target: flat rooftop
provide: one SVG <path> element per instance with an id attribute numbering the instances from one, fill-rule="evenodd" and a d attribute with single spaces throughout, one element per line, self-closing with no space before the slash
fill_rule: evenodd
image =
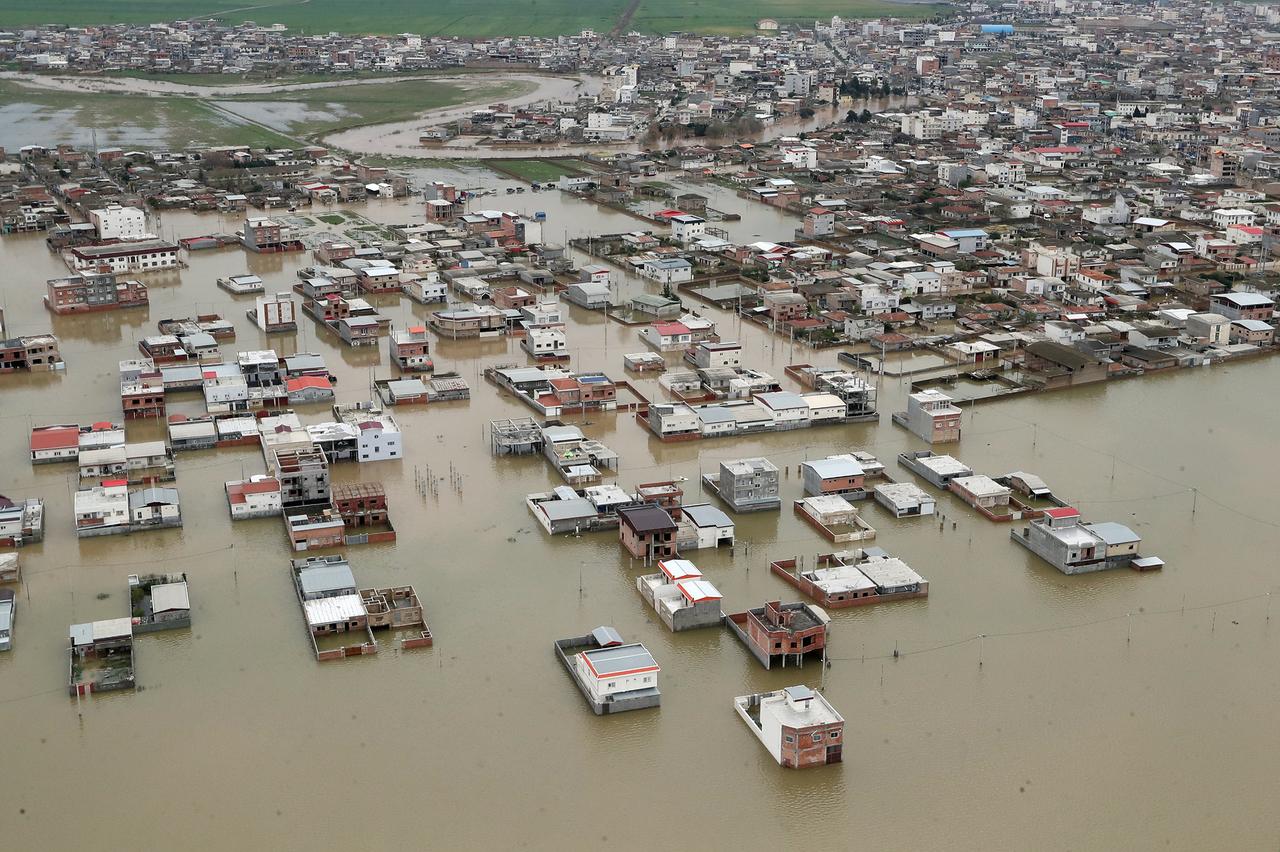
<path id="1" fill-rule="evenodd" d="M 641 643 L 593 649 L 582 652 L 582 656 L 598 678 L 649 671 L 658 671 L 659 667 L 653 657 Z"/>

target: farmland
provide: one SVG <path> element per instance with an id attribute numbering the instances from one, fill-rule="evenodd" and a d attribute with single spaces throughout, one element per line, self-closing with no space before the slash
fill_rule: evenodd
<path id="1" fill-rule="evenodd" d="M 606 33 L 615 27 L 630 4 L 625 0 L 600 0 L 586 5 L 578 0 L 504 0 L 484 5 L 465 0 L 367 0 L 358 4 L 345 0 L 309 0 L 247 5 L 241 0 L 125 0 L 107 4 L 92 0 L 68 0 L 54 5 L 39 0 L 6 0 L 0 7 L 0 28 L 45 23 L 76 25 L 112 23 L 148 23 L 205 16 L 236 24 L 248 18 L 260 24 L 281 23 L 298 32 L 392 33 L 413 32 L 428 35 L 468 36 L 523 35 L 547 36 L 576 33 L 586 28 Z M 771 17 L 782 22 L 810 22 L 836 14 L 849 18 L 887 16 L 919 18 L 937 14 L 943 5 L 896 3 L 885 0 L 640 0 L 625 29 L 650 33 L 677 30 L 732 34 L 750 32 L 759 18 Z"/>
<path id="2" fill-rule="evenodd" d="M 485 164 L 491 169 L 530 183 L 554 182 L 563 177 L 584 174 L 584 164 L 580 161 L 569 159 L 546 159 L 542 158 L 520 159 L 493 159 Z"/>
<path id="3" fill-rule="evenodd" d="M 410 119 L 421 112 L 472 100 L 485 100 L 520 94 L 530 87 L 518 81 L 488 81 L 480 74 L 467 83 L 417 80 L 330 87 L 247 95 L 228 94 L 224 97 L 154 96 L 108 92 L 62 91 L 25 85 L 15 81 L 0 81 L 0 144 L 10 148 L 38 142 L 69 142 L 85 145 L 96 130 L 99 145 L 181 147 L 193 144 L 248 144 L 258 146 L 289 147 L 339 129 L 369 124 Z"/>

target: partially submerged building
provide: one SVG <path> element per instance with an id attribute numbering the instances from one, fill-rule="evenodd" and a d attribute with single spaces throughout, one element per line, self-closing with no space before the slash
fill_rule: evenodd
<path id="1" fill-rule="evenodd" d="M 556 655 L 580 689 L 595 715 L 602 715 L 659 706 L 661 695 L 658 685 L 659 666 L 642 643 L 625 644 L 615 628 L 601 626 L 584 636 L 558 640 L 553 644 Z"/>
<path id="2" fill-rule="evenodd" d="M 659 572 L 637 578 L 637 588 L 643 598 L 655 611 L 666 626 L 674 632 L 719 625 L 723 617 L 720 606 L 722 596 L 712 583 L 703 578 L 701 571 L 689 560 L 673 559 L 658 562 Z"/>
<path id="3" fill-rule="evenodd" d="M 558 486 L 549 492 L 531 494 L 526 497 L 526 506 L 548 534 L 577 534 L 615 529 L 619 524 L 618 510 L 634 504 L 636 499 L 615 484 L 593 485 L 577 490 L 565 485 Z"/>
<path id="4" fill-rule="evenodd" d="M 402 638 L 401 648 L 427 647 L 433 643 L 433 637 L 425 621 L 420 600 L 412 585 L 358 589 L 350 567 L 344 557 L 335 555 L 294 560 L 291 564 L 295 588 L 304 615 L 316 660 L 325 661 L 377 653 L 378 645 L 372 631 L 381 628 L 412 631 L 412 635 Z M 360 638 L 351 645 L 340 638 L 345 633 L 356 633 Z"/>
<path id="5" fill-rule="evenodd" d="M 39 498 L 30 498 L 17 502 L 0 495 L 0 547 L 18 547 L 43 540 L 43 515 L 44 501 Z"/>
<path id="6" fill-rule="evenodd" d="M 866 486 L 866 474 L 861 464 L 852 454 L 841 454 L 804 462 L 800 468 L 803 482 L 804 492 L 807 496 L 828 495 L 838 495 L 848 500 L 860 500 L 869 496 Z"/>
<path id="7" fill-rule="evenodd" d="M 230 513 L 232 520 L 244 520 L 254 518 L 278 516 L 281 512 L 281 483 L 274 477 L 259 473 L 245 480 L 228 481 L 225 486 Z"/>
<path id="8" fill-rule="evenodd" d="M 886 508 L 897 518 L 921 516 L 934 514 L 936 507 L 936 500 L 933 495 L 913 483 L 907 482 L 892 482 L 875 485 L 874 494 L 876 502 Z"/>
<path id="9" fill-rule="evenodd" d="M 1078 510 L 1071 507 L 1047 509 L 1041 518 L 1034 520 L 1025 528 L 1011 530 L 1011 538 L 1065 574 L 1078 574 L 1127 567 L 1142 571 L 1163 568 L 1163 561 L 1156 557 L 1142 557 L 1139 552 L 1141 537 L 1126 526 L 1113 522 L 1084 523 Z"/>
<path id="10" fill-rule="evenodd" d="M 186 627 L 191 625 L 191 609 L 188 583 L 185 573 L 159 574 L 129 575 L 128 580 L 132 623 L 135 634 Z"/>
<path id="11" fill-rule="evenodd" d="M 794 665 L 802 665 L 805 657 L 813 655 L 825 657 L 830 618 L 820 607 L 800 602 L 784 604 L 778 601 L 770 601 L 761 607 L 725 616 L 724 623 L 766 669 L 776 662 L 785 667 L 789 661 Z"/>
<path id="12" fill-rule="evenodd" d="M 900 559 L 893 557 L 877 546 L 851 551 L 844 551 L 818 556 L 812 568 L 806 568 L 800 559 L 775 560 L 770 565 L 770 571 L 827 609 L 842 608 L 928 596 L 928 582 Z"/>
<path id="13" fill-rule="evenodd" d="M 931 451 L 902 452 L 898 457 L 899 463 L 938 488 L 947 489 L 953 479 L 973 476 L 973 470 L 952 456 L 935 454 Z"/>
<path id="14" fill-rule="evenodd" d="M 960 440 L 962 412 L 947 395 L 933 389 L 928 389 L 909 395 L 906 412 L 893 413 L 892 419 L 894 423 L 907 429 L 921 439 L 931 444 L 955 442 Z"/>
<path id="15" fill-rule="evenodd" d="M 798 685 L 771 692 L 735 697 L 734 706 L 737 713 L 780 765 L 787 768 L 805 768 L 842 762 L 843 718 L 822 695 L 806 686 Z"/>
<path id="16" fill-rule="evenodd" d="M 721 462 L 718 476 L 711 474 L 703 474 L 703 485 L 736 512 L 768 511 L 780 508 L 778 467 L 765 458 L 758 457 Z"/>
<path id="17" fill-rule="evenodd" d="M 112 619 L 72 625 L 70 629 L 70 643 L 68 653 L 69 691 L 72 696 L 82 696 L 92 693 L 136 688 L 133 654 L 133 630 L 131 617 Z"/>
<path id="18" fill-rule="evenodd" d="M 679 527 L 669 511 L 655 504 L 646 504 L 619 509 L 619 538 L 622 545 L 632 557 L 643 559 L 645 564 L 675 558 L 677 554 L 676 535 Z"/>
<path id="19" fill-rule="evenodd" d="M 825 494 L 796 500 L 793 505 L 795 513 L 826 538 L 835 543 L 870 540 L 875 538 L 876 530 L 861 517 L 858 509 L 841 496 L 834 494 Z"/>
<path id="20" fill-rule="evenodd" d="M 16 617 L 16 596 L 13 590 L 0 589 L 0 652 L 11 649 Z"/>

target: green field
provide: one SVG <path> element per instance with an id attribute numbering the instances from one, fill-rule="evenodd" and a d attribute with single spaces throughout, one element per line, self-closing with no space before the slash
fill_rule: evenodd
<path id="1" fill-rule="evenodd" d="M 263 147 L 292 147 L 351 126 L 408 120 L 421 112 L 475 99 L 495 100 L 525 92 L 530 84 L 501 82 L 487 84 L 463 84 L 429 81 L 407 81 L 323 88 L 265 94 L 202 98 L 178 95 L 156 96 L 109 93 L 64 92 L 38 88 L 11 81 L 0 81 L 0 146 L 13 149 L 26 144 L 71 143 L 87 147 L 96 129 L 99 146 L 182 148 L 191 145 L 248 144 Z"/>
<path id="2" fill-rule="evenodd" d="M 149 23 L 208 16 L 235 24 L 248 19 L 262 25 L 281 23 L 299 32 L 400 33 L 471 36 L 572 34 L 586 28 L 606 33 L 620 24 L 629 0 L 602 0 L 590 4 L 575 0 L 498 0 L 486 4 L 465 0 L 313 0 L 254 3 L 243 0 L 121 0 L 115 3 L 98 0 L 67 0 L 52 4 L 39 0 L 3 0 L 0 4 L 0 28 L 45 23 L 76 25 L 115 23 Z M 624 29 L 660 33 L 675 30 L 726 33 L 751 32 L 758 18 L 771 17 L 784 22 L 810 22 L 837 14 L 847 18 L 890 16 L 919 19 L 937 14 L 944 6 L 891 3 L 886 0 L 641 0 Z"/>
<path id="3" fill-rule="evenodd" d="M 99 146 L 144 147 L 184 147 L 191 144 L 248 144 L 256 146 L 291 147 L 297 144 L 285 135 L 259 126 L 236 121 L 198 99 L 116 94 L 88 94 L 30 88 L 10 81 L 0 81 L 0 144 L 11 150 L 26 144 L 70 143 L 88 148 L 95 130 Z"/>
<path id="4" fill-rule="evenodd" d="M 582 162 L 570 159 L 509 159 L 503 158 L 486 161 L 485 165 L 493 170 L 530 183 L 552 182 L 562 177 L 583 174 Z"/>

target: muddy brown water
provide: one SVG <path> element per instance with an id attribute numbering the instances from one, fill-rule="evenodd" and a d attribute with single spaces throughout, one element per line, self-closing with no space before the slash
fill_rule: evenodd
<path id="1" fill-rule="evenodd" d="M 140 848 L 610 848 L 811 846 L 878 849 L 1275 849 L 1276 837 L 1280 615 L 1265 595 L 1276 588 L 1274 363 L 1264 360 L 982 404 L 965 412 L 965 440 L 948 450 L 981 472 L 1034 471 L 1093 519 L 1126 522 L 1169 564 L 1162 572 L 1065 577 L 1014 545 L 1000 526 L 943 495 L 940 519 L 898 520 L 864 502 L 876 541 L 931 580 L 929 598 L 833 613 L 832 666 L 766 671 L 725 631 L 667 632 L 633 588 L 639 570 L 609 534 L 548 538 L 524 508 L 524 495 L 559 484 L 541 458 L 496 459 L 488 453 L 487 421 L 531 413 L 478 376 L 484 365 L 525 361 L 516 341 L 432 341 L 438 368 L 458 370 L 472 382 L 471 402 L 395 410 L 408 449 L 404 461 L 335 467 L 336 481 L 379 480 L 387 487 L 398 543 L 346 550 L 360 583 L 414 583 L 437 641 L 431 649 L 316 664 L 289 581 L 290 552 L 279 520 L 229 521 L 222 483 L 264 469 L 259 452 L 246 448 L 186 453 L 177 460 L 185 526 L 179 530 L 77 541 L 71 525 L 72 466 L 29 466 L 26 445 L 31 425 L 120 419 L 115 367 L 162 318 L 216 311 L 236 323 L 238 340 L 222 348 L 323 352 L 344 403 L 366 399 L 370 376 L 389 376 L 386 349 L 348 350 L 307 320 L 296 336 L 260 336 L 215 278 L 250 270 L 283 291 L 309 256 L 252 257 L 236 249 L 195 253 L 181 274 L 152 275 L 148 310 L 53 318 L 40 305 L 45 279 L 66 273 L 36 234 L 3 239 L 0 288 L 11 335 L 52 330 L 61 337 L 66 373 L 0 376 L 0 494 L 46 499 L 46 541 L 24 549 L 14 650 L 0 655 L 0 831 L 11 849 Z M 698 475 L 726 459 L 763 454 L 786 468 L 783 512 L 737 516 L 738 548 L 690 553 L 735 610 L 797 595 L 767 572 L 768 560 L 835 549 L 792 514 L 800 461 L 858 447 L 874 452 L 902 479 L 896 453 L 922 445 L 888 422 L 907 386 L 884 379 L 881 422 L 663 446 L 625 414 L 569 417 L 621 454 L 620 485 L 681 476 L 696 497 Z M 67 625 L 125 614 L 127 573 L 186 570 L 195 607 L 193 628 L 136 640 L 138 690 L 74 702 L 65 695 Z M 800 683 L 821 686 L 847 721 L 844 765 L 802 772 L 780 769 L 731 710 L 733 696 Z M 597 719 L 552 656 L 551 643 L 605 623 L 648 645 L 661 665 L 662 708 Z M 569 333 L 575 363 L 624 377 L 621 355 L 642 349 L 635 331 L 571 307 Z M 548 235 L 631 229 L 640 223 L 557 196 L 487 198 L 482 206 L 548 209 Z M 749 364 L 782 376 L 788 362 L 834 363 L 834 351 L 814 354 L 712 310 L 724 338 L 741 337 Z M 236 220 L 173 212 L 162 217 L 166 237 L 235 230 Z M 371 218 L 395 222 L 420 215 L 397 201 L 359 209 Z M 429 309 L 389 298 L 381 306 L 399 324 L 424 319 Z M 770 239 L 784 236 L 777 222 L 758 217 L 732 226 Z M 413 479 L 429 465 L 441 481 L 438 498 L 420 498 Z M 130 441 L 161 436 L 158 423 L 129 423 Z M 299 408 L 305 423 L 327 418 L 323 407 Z M 449 487 L 450 464 L 463 475 L 461 491 Z"/>

